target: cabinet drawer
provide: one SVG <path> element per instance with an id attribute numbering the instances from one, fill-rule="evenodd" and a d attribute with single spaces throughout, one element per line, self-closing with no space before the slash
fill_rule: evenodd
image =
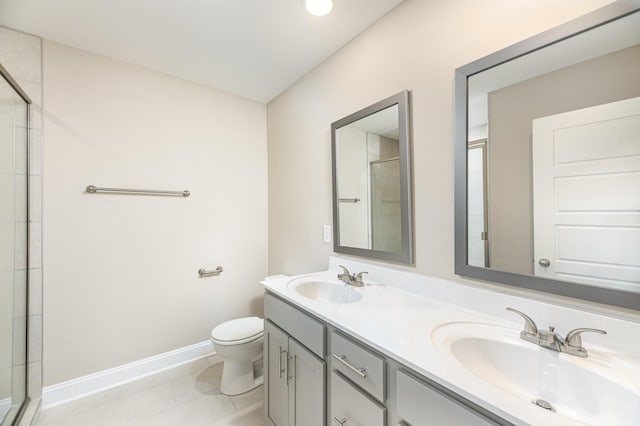
<path id="1" fill-rule="evenodd" d="M 298 309 L 268 293 L 265 293 L 264 300 L 264 309 L 265 317 L 269 319 L 321 358 L 325 357 L 325 326 Z"/>
<path id="2" fill-rule="evenodd" d="M 375 354 L 338 333 L 332 331 L 331 336 L 331 362 L 332 368 L 339 371 L 345 376 L 368 392 L 379 401 L 383 402 L 385 399 L 385 363 L 384 359 Z"/>
<path id="3" fill-rule="evenodd" d="M 443 390 L 431 386 L 401 371 L 397 371 L 397 413 L 404 423 L 412 426 L 431 425 L 455 425 L 476 426 L 498 425 L 466 404 L 460 399 L 454 397 Z"/>
<path id="4" fill-rule="evenodd" d="M 331 426 L 384 426 L 386 415 L 385 408 L 379 404 L 341 377 L 339 373 L 333 371 L 331 375 Z"/>

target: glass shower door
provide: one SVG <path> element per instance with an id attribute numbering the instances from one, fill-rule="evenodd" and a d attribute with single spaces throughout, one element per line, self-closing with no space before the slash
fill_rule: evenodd
<path id="1" fill-rule="evenodd" d="M 0 65 L 1 76 L 0 81 L 0 425 L 10 425 L 19 414 L 26 399 L 27 302 L 28 238 L 28 99 L 23 99 L 8 81 L 12 81 Z"/>

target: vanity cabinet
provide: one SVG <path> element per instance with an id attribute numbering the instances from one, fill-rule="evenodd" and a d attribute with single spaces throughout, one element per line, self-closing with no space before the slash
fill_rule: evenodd
<path id="1" fill-rule="evenodd" d="M 265 370 L 264 400 L 265 421 L 268 426 L 374 426 L 398 425 L 411 426 L 447 425 L 478 426 L 511 424 L 483 408 L 415 372 L 393 359 L 384 355 L 343 331 L 314 317 L 310 314 L 267 291 L 265 295 L 265 323 L 264 346 Z"/>
<path id="2" fill-rule="evenodd" d="M 325 426 L 326 364 L 324 360 L 299 341 L 305 340 L 321 352 L 324 353 L 324 326 L 284 302 L 269 296 L 265 296 L 265 312 L 264 351 L 265 369 L 264 392 L 264 404 L 265 420 L 268 426 Z M 274 316 L 281 321 L 276 326 L 272 321 Z"/>

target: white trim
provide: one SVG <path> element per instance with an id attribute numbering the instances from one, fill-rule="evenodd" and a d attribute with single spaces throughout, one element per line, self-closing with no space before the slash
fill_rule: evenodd
<path id="1" fill-rule="evenodd" d="M 102 371 L 43 388 L 43 408 L 48 408 L 109 389 L 144 377 L 194 361 L 198 359 L 215 355 L 211 341 L 207 340 L 196 344 Z"/>

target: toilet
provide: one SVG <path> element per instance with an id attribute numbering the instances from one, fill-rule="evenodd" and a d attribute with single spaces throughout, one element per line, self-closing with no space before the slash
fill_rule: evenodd
<path id="1" fill-rule="evenodd" d="M 247 317 L 227 321 L 215 327 L 211 332 L 211 339 L 216 353 L 222 357 L 224 362 L 220 391 L 226 395 L 237 395 L 250 391 L 263 383 L 263 362 L 262 358 L 263 348 L 263 332 L 264 328 L 263 319 L 258 317 Z"/>

